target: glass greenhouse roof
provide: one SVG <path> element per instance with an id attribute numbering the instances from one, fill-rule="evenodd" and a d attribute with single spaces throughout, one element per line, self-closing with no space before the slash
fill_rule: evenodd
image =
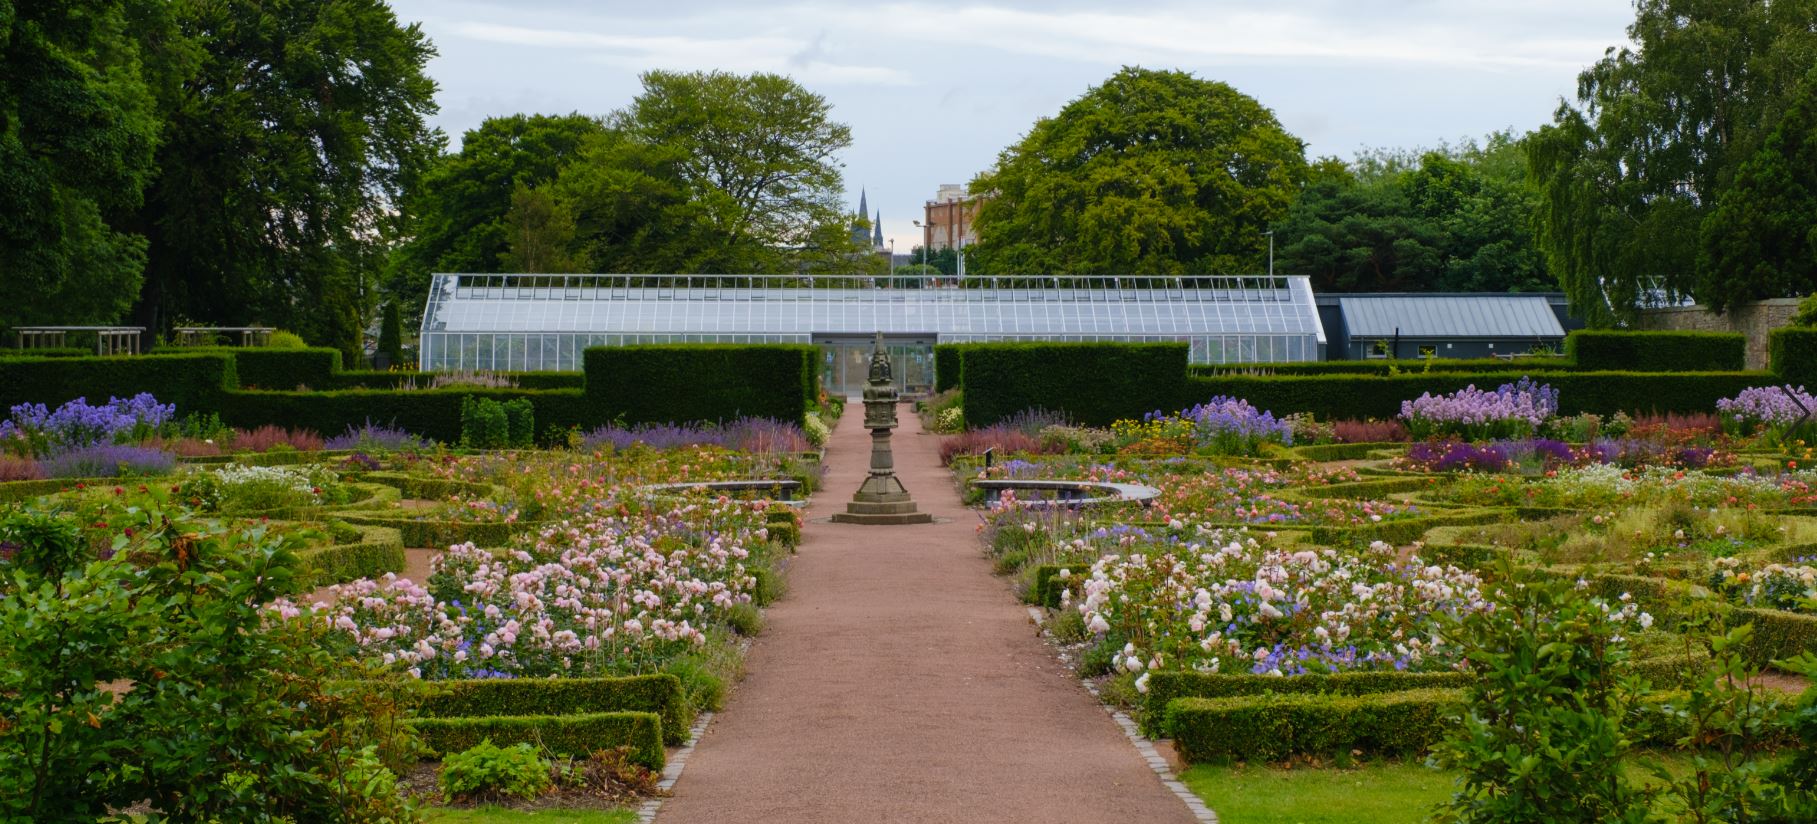
<path id="1" fill-rule="evenodd" d="M 489 366 L 483 356 L 477 368 L 578 368 L 572 351 L 586 346 L 662 342 L 819 342 L 881 333 L 938 342 L 1038 340 L 1167 340 L 1192 342 L 1194 361 L 1316 360 L 1324 340 L 1308 280 L 1303 277 L 1201 277 L 975 278 L 963 288 L 930 280 L 896 280 L 896 289 L 874 285 L 870 279 L 779 276 L 536 275 L 435 275 L 422 324 L 424 368 L 476 368 L 454 349 L 481 350 L 503 339 L 534 339 L 535 359 L 522 360 L 507 347 L 505 365 Z"/>

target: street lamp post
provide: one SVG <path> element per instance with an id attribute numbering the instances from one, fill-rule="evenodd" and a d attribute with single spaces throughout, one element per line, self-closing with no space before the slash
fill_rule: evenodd
<path id="1" fill-rule="evenodd" d="M 931 245 L 932 231 L 936 222 L 929 220 L 925 227 L 920 220 L 913 220 L 913 224 L 918 227 L 924 229 L 924 241 L 922 246 L 923 252 L 923 271 L 919 276 L 925 279 L 927 277 L 925 270 L 928 266 L 928 262 L 929 248 Z"/>

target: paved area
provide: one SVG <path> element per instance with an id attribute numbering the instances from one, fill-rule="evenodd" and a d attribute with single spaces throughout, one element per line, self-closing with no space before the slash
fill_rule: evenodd
<path id="1" fill-rule="evenodd" d="M 740 822 L 1192 822 L 1197 818 L 1169 791 L 1111 718 L 1052 655 L 1025 611 L 979 551 L 976 514 L 965 509 L 937 455 L 938 437 L 922 434 L 906 406 L 895 441 L 896 469 L 923 509 L 947 521 L 930 525 L 879 527 L 823 523 L 862 482 L 869 456 L 869 440 L 856 405 L 841 420 L 829 446 L 826 490 L 814 497 L 799 554 L 789 573 L 789 594 L 766 612 L 766 630 L 750 649 L 746 677 L 710 726 L 656 820 L 661 824 Z"/>

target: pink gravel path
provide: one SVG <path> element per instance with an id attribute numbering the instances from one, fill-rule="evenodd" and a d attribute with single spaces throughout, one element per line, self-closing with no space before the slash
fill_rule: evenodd
<path id="1" fill-rule="evenodd" d="M 979 517 L 962 506 L 949 473 L 937 462 L 938 437 L 924 434 L 905 406 L 895 442 L 897 471 L 924 511 L 950 521 L 931 525 L 879 527 L 823 523 L 861 483 L 869 460 L 869 439 L 856 404 L 839 423 L 827 452 L 826 489 L 814 497 L 799 554 L 789 572 L 789 594 L 766 612 L 766 629 L 750 650 L 746 676 L 707 732 L 657 819 L 662 824 L 741 822 L 1193 822 L 1184 804 L 1164 787 L 1108 715 L 1053 656 L 1003 580 L 995 578 L 975 536 Z"/>

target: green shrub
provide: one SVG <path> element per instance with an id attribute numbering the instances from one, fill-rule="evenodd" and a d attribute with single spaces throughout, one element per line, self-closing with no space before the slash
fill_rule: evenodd
<path id="1" fill-rule="evenodd" d="M 1772 370 L 1778 375 L 1778 382 L 1800 385 L 1817 392 L 1817 328 L 1806 327 L 1776 329 L 1770 334 L 1769 343 L 1770 362 Z"/>
<path id="2" fill-rule="evenodd" d="M 935 381 L 934 390 L 936 394 L 959 388 L 961 384 L 964 352 L 971 344 L 935 344 L 933 351 L 935 370 Z"/>
<path id="3" fill-rule="evenodd" d="M 501 798 L 533 799 L 548 791 L 551 785 L 550 764 L 539 757 L 535 749 L 526 742 L 502 749 L 486 739 L 479 744 L 462 752 L 448 754 L 444 757 L 440 778 L 441 789 L 449 799 L 459 801 L 490 800 Z"/>
<path id="4" fill-rule="evenodd" d="M 371 526 L 360 526 L 358 540 L 298 551 L 298 579 L 302 587 L 315 588 L 367 578 L 377 578 L 388 572 L 401 574 L 405 570 L 406 557 L 400 531 L 394 528 Z"/>
<path id="5" fill-rule="evenodd" d="M 651 423 L 724 422 L 740 417 L 760 417 L 801 424 L 806 412 L 818 402 L 818 349 L 805 345 L 748 345 L 676 344 L 593 348 L 585 351 L 586 394 L 595 416 L 602 421 L 619 419 L 628 424 Z"/>
<path id="6" fill-rule="evenodd" d="M 433 753 L 446 753 L 466 750 L 487 739 L 509 744 L 526 743 L 534 744 L 557 756 L 584 756 L 595 750 L 631 746 L 634 762 L 661 771 L 666 760 L 659 716 L 645 712 L 606 712 L 561 715 L 521 715 L 453 718 L 417 718 L 409 723 Z"/>
<path id="7" fill-rule="evenodd" d="M 1394 671 L 1315 674 L 1280 677 L 1246 674 L 1158 671 L 1150 674 L 1142 705 L 1141 723 L 1144 733 L 1152 737 L 1167 737 L 1172 733 L 1166 726 L 1167 708 L 1173 701 L 1183 698 L 1228 698 L 1266 694 L 1321 694 L 1355 696 L 1383 693 L 1464 687 L 1471 680 L 1468 674 L 1454 672 L 1416 673 Z"/>
<path id="8" fill-rule="evenodd" d="M 461 402 L 461 430 L 460 445 L 467 448 L 488 449 L 504 448 L 510 444 L 510 433 L 509 416 L 504 405 L 491 399 L 466 397 Z"/>
<path id="9" fill-rule="evenodd" d="M 525 679 L 466 679 L 433 682 L 418 709 L 423 717 L 443 718 L 518 715 L 559 715 L 610 712 L 647 712 L 660 716 L 666 743 L 682 745 L 693 716 L 679 678 L 670 673 L 621 677 Z"/>
<path id="10" fill-rule="evenodd" d="M 1667 331 L 1576 330 L 1567 335 L 1565 345 L 1566 355 L 1579 369 L 1598 371 L 1654 372 L 1704 372 L 1737 371 L 1745 369 L 1746 337 L 1739 333 Z"/>
<path id="11" fill-rule="evenodd" d="M 973 427 L 987 426 L 1031 408 L 1063 412 L 1074 423 L 1096 427 L 1157 410 L 1181 409 L 1188 354 L 1186 344 L 1046 343 L 994 343 L 969 345 L 964 351 L 961 379 L 966 423 Z"/>
<path id="12" fill-rule="evenodd" d="M 1450 719 L 1464 707 L 1460 689 L 1420 689 L 1352 696 L 1305 693 L 1247 695 L 1221 698 L 1178 698 L 1166 705 L 1166 725 L 1182 758 L 1190 763 L 1236 759 L 1273 762 L 1297 755 L 1329 755 L 1360 750 L 1370 755 L 1421 756 L 1447 732 Z"/>
<path id="13" fill-rule="evenodd" d="M 516 398 L 502 403 L 507 422 L 509 445 L 514 448 L 528 448 L 535 446 L 535 406 L 530 400 L 523 398 Z"/>
<path id="14" fill-rule="evenodd" d="M 299 335 L 288 331 L 279 330 L 271 333 L 267 339 L 265 347 L 275 349 L 302 349 L 308 346 L 305 340 Z"/>

